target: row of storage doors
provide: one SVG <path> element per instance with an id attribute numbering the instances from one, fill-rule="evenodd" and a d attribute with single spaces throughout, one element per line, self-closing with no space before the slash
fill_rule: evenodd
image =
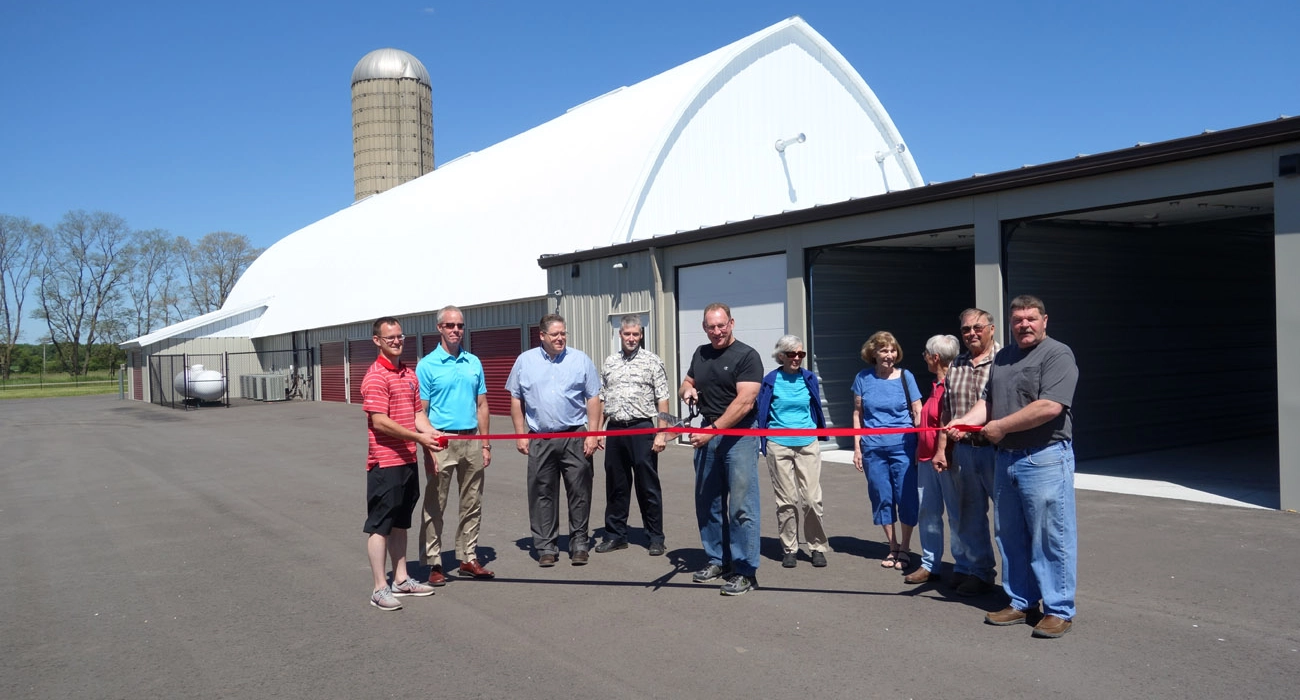
<path id="1" fill-rule="evenodd" d="M 537 326 L 531 326 L 525 336 L 522 328 L 491 329 L 470 331 L 466 348 L 475 354 L 483 363 L 489 408 L 492 415 L 509 415 L 510 397 L 504 387 L 515 360 L 525 347 L 525 340 L 529 341 L 527 347 L 536 347 L 540 344 Z M 320 346 L 320 384 L 322 401 L 362 404 L 361 383 L 365 374 L 377 356 L 377 349 L 371 338 L 324 342 Z M 432 352 L 441 338 L 435 333 L 420 336 L 418 344 L 409 339 L 403 349 L 402 361 L 413 367 L 422 356 Z"/>

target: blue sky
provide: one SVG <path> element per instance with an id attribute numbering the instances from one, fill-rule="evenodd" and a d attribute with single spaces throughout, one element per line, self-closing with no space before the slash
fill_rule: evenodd
<path id="1" fill-rule="evenodd" d="M 1094 0 L 1087 3 L 795 1 L 657 2 L 456 2 L 381 0 L 366 2 L 93 2 L 0 2 L 0 85 L 4 94 L 0 139 L 0 212 L 54 225 L 70 209 L 104 210 L 123 215 L 134 228 L 161 228 L 195 238 L 217 229 L 243 233 L 261 247 L 350 204 L 353 198 L 349 82 L 353 67 L 366 52 L 389 45 L 415 54 L 429 69 L 433 83 L 436 162 L 488 147 L 618 86 L 633 84 L 797 13 L 825 37 L 856 67 L 892 116 L 927 181 L 944 181 L 1131 146 L 1300 114 L 1300 63 L 1293 54 L 1300 2 L 1243 0 L 1232 3 Z"/>

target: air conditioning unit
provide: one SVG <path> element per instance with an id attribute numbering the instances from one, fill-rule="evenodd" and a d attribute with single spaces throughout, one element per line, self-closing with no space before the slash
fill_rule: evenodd
<path id="1" fill-rule="evenodd" d="M 288 378 L 282 374 L 269 374 L 264 377 L 264 388 L 263 401 L 282 401 L 287 400 Z"/>
<path id="2" fill-rule="evenodd" d="M 253 375 L 253 391 L 252 396 L 253 400 L 266 401 L 265 375 Z"/>

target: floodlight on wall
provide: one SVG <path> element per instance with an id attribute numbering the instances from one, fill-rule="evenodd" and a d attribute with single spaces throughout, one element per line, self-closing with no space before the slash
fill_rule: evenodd
<path id="1" fill-rule="evenodd" d="M 788 146 L 800 143 L 804 143 L 806 141 L 806 137 L 804 133 L 800 133 L 795 136 L 787 139 L 778 139 L 775 143 L 775 150 L 780 153 L 783 153 Z"/>
<path id="2" fill-rule="evenodd" d="M 620 261 L 613 263 L 612 268 L 616 270 L 626 269 L 626 262 Z"/>
<path id="3" fill-rule="evenodd" d="M 889 150 L 879 151 L 875 152 L 875 159 L 878 164 L 883 164 L 886 159 L 891 156 L 900 155 L 907 151 L 904 143 L 900 142 L 893 148 Z"/>
<path id="4" fill-rule="evenodd" d="M 874 157 L 880 170 L 882 179 L 886 193 L 891 191 L 886 173 L 884 164 L 885 160 L 891 156 L 897 157 L 906 152 L 906 145 L 899 141 L 892 149 L 875 152 Z M 903 167 L 900 162 L 899 167 Z"/>

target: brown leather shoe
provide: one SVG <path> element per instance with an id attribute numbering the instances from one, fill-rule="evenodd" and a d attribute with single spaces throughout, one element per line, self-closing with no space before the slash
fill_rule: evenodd
<path id="1" fill-rule="evenodd" d="M 903 577 L 904 583 L 912 585 L 920 584 L 932 581 L 936 581 L 940 578 L 938 574 L 933 574 L 924 568 L 920 568 L 915 571 Z"/>
<path id="2" fill-rule="evenodd" d="M 1069 632 L 1072 626 L 1072 621 L 1061 618 L 1055 615 L 1046 615 L 1034 628 L 1032 632 L 1032 637 L 1043 638 L 1058 638 Z"/>
<path id="3" fill-rule="evenodd" d="M 538 561 L 539 567 L 552 567 L 556 565 L 557 561 L 557 555 L 553 554 L 540 554 Z"/>
<path id="4" fill-rule="evenodd" d="M 439 587 L 446 585 L 447 581 L 445 576 L 439 567 L 436 566 L 431 568 L 428 579 L 428 583 L 430 586 Z"/>
<path id="5" fill-rule="evenodd" d="M 572 553 L 571 558 L 571 565 L 578 566 L 586 565 L 589 560 L 589 552 L 586 550 L 580 550 Z"/>
<path id="6" fill-rule="evenodd" d="M 1023 611 L 1010 606 L 999 611 L 987 613 L 985 617 L 985 623 L 997 626 L 1005 626 L 1030 623 L 1031 617 L 1035 622 L 1039 614 L 1037 610 Z"/>
<path id="7" fill-rule="evenodd" d="M 462 563 L 459 567 L 458 571 L 461 577 L 468 577 L 481 580 L 488 580 L 494 578 L 495 574 L 491 571 L 484 568 L 474 559 Z"/>

